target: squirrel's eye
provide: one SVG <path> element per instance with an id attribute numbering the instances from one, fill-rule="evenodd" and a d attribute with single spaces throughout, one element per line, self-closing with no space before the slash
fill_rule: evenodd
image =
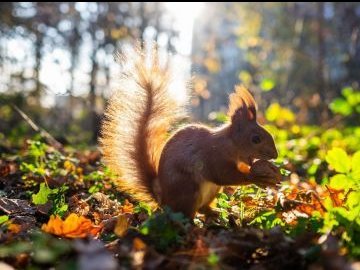
<path id="1" fill-rule="evenodd" d="M 252 143 L 257 144 L 259 144 L 261 141 L 261 139 L 259 135 L 256 135 L 252 136 L 252 137 L 251 141 L 252 139 Z"/>

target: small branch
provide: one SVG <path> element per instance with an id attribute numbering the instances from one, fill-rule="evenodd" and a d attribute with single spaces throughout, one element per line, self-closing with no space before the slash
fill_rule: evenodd
<path id="1" fill-rule="evenodd" d="M 41 135 L 40 136 L 44 138 L 47 142 L 49 144 L 58 150 L 62 149 L 63 147 L 63 145 L 59 142 L 49 133 L 44 129 L 35 124 L 29 116 L 24 113 L 21 109 L 16 106 L 16 105 L 13 104 L 11 105 L 20 115 L 30 126 L 32 128 L 37 132 Z"/>

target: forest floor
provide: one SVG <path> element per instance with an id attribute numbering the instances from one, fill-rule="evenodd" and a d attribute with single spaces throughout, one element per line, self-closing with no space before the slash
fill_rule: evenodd
<path id="1" fill-rule="evenodd" d="M 285 167 L 292 172 L 279 190 L 263 189 L 252 186 L 225 189 L 218 197 L 215 205 L 218 216 L 209 218 L 199 215 L 191 222 L 178 213 L 173 213 L 167 209 L 152 212 L 146 204 L 134 202 L 128 196 L 117 191 L 114 182 L 115 177 L 101 162 L 101 154 L 96 150 L 55 149 L 40 140 L 26 140 L 21 148 L 11 148 L 1 145 L 0 168 L 0 269 L 47 269 L 51 268 L 62 269 L 252 269 L 359 269 L 360 265 L 357 261 L 359 249 L 359 229 L 357 217 L 344 221 L 342 208 L 349 212 L 358 199 L 357 194 L 352 188 L 337 189 L 329 185 L 320 185 L 313 181 L 301 182 L 293 163 Z"/>

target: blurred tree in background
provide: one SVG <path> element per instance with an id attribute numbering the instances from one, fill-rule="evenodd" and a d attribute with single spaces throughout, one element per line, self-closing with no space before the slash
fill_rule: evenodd
<path id="1" fill-rule="evenodd" d="M 340 95 L 342 87 L 349 86 L 355 89 L 359 89 L 360 76 L 360 3 L 295 3 L 215 3 L 207 6 L 206 16 L 200 16 L 195 24 L 193 46 L 194 73 L 200 74 L 194 84 L 195 96 L 192 103 L 198 106 L 195 113 L 202 118 L 206 118 L 210 112 L 226 106 L 227 94 L 233 90 L 233 84 L 241 82 L 254 91 L 263 108 L 273 101 L 279 102 L 300 112 L 300 119 L 304 122 L 321 123 L 329 118 L 328 104 L 336 97 Z"/>
<path id="2" fill-rule="evenodd" d="M 357 104 L 349 93 L 359 90 L 360 70 L 360 3 L 311 3 L 206 3 L 194 24 L 192 44 L 192 72 L 195 76 L 191 102 L 195 117 L 205 121 L 213 111 L 225 110 L 228 98 L 228 93 L 232 91 L 235 84 L 240 82 L 251 89 L 263 109 L 273 103 L 288 107 L 297 113 L 297 120 L 303 123 L 321 123 L 331 118 L 330 103 L 333 110 L 348 114 L 355 110 L 348 105 Z M 72 142 L 96 142 L 100 118 L 109 89 L 114 86 L 119 69 L 114 63 L 114 52 L 121 51 L 136 40 L 145 41 L 156 40 L 164 52 L 176 52 L 176 42 L 179 38 L 172 15 L 163 3 L 102 2 L 84 3 L 17 2 L 0 4 L 0 131 L 6 135 L 12 132 L 20 135 L 26 133 L 29 127 L 12 108 L 11 104 L 17 105 L 38 124 L 60 139 Z M 341 97 L 344 93 L 343 89 L 348 89 L 348 95 Z"/>
<path id="3" fill-rule="evenodd" d="M 161 3 L 133 3 L 129 2 L 115 3 L 98 2 L 88 3 L 74 3 L 28 2 L 26 3 L 0 3 L 0 30 L 0 65 L 1 70 L 0 87 L 1 102 L 7 105 L 13 103 L 24 109 L 36 123 L 47 126 L 57 134 L 61 133 L 64 129 L 75 132 L 84 129 L 90 131 L 89 136 L 96 140 L 100 114 L 102 113 L 105 96 L 105 92 L 109 89 L 114 59 L 114 52 L 122 50 L 122 46 L 132 41 L 143 41 L 147 39 L 158 40 L 160 35 L 164 34 L 168 37 L 165 46 L 168 51 L 173 50 L 172 39 L 176 36 L 176 32 L 173 28 L 171 18 L 165 18 L 164 8 Z M 49 101 L 48 93 L 54 91 L 44 83 L 52 71 L 51 80 L 55 80 L 62 95 L 56 95 L 51 111 L 48 107 Z M 4 113 L 10 109 L 5 106 L 1 108 Z M 50 71 L 49 61 L 53 64 Z M 59 69 L 62 74 L 55 74 Z"/>

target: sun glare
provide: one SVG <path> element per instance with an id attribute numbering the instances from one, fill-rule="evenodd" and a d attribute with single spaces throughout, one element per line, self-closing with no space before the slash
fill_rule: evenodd
<path id="1" fill-rule="evenodd" d="M 194 21 L 200 13 L 204 6 L 204 2 L 166 2 L 165 5 L 169 12 L 174 17 L 175 23 L 174 27 L 179 31 L 179 37 L 178 52 L 187 55 L 189 55 L 191 51 L 192 33 Z"/>

